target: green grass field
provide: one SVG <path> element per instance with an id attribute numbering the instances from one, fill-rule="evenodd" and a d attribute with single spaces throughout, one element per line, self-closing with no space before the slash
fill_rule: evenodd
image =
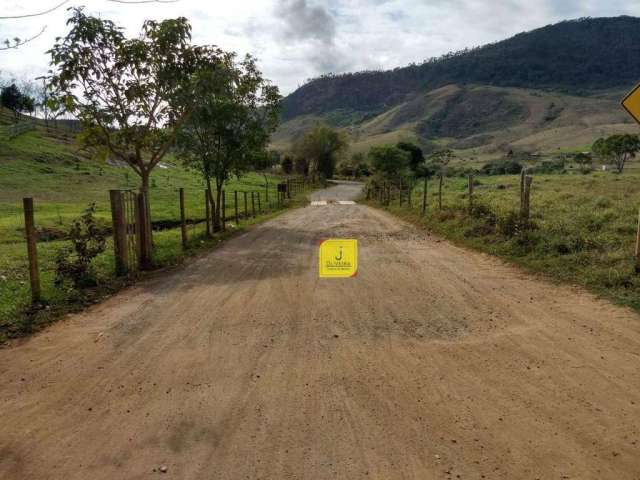
<path id="1" fill-rule="evenodd" d="M 640 199 L 640 174 L 633 172 L 620 175 L 600 172 L 587 175 L 534 175 L 531 198 L 531 212 L 532 228 L 523 230 L 513 226 L 511 213 L 519 210 L 519 176 L 478 177 L 474 194 L 475 208 L 472 216 L 468 212 L 467 178 L 445 178 L 442 212 L 438 210 L 436 179 L 431 181 L 428 188 L 428 214 L 421 218 L 422 185 L 416 185 L 413 194 L 413 208 L 399 207 L 397 199 L 388 208 L 391 212 L 456 242 L 508 259 L 533 271 L 547 274 L 550 278 L 584 286 L 621 304 L 640 310 L 640 276 L 634 273 L 634 249 Z"/>
<path id="2" fill-rule="evenodd" d="M 67 242 L 64 238 L 71 221 L 79 216 L 90 203 L 96 203 L 96 216 L 101 224 L 110 226 L 109 189 L 138 189 L 139 179 L 128 167 L 116 167 L 81 156 L 73 142 L 58 131 L 46 132 L 40 124 L 37 129 L 23 134 L 12 140 L 1 140 L 0 157 L 0 338 L 18 335 L 37 328 L 65 312 L 79 307 L 118 288 L 122 284 L 114 278 L 112 244 L 96 260 L 94 268 L 101 287 L 92 292 L 78 292 L 54 287 L 54 254 Z M 195 221 L 205 219 L 205 183 L 197 173 L 182 168 L 174 158 L 167 156 L 162 168 L 157 167 L 152 175 L 150 194 L 152 222 L 179 222 L 179 188 L 185 188 L 186 218 Z M 22 197 L 34 197 L 36 226 L 40 234 L 38 246 L 43 295 L 48 308 L 34 315 L 25 315 L 30 301 Z M 185 256 L 218 243 L 224 235 L 218 235 L 213 239 L 206 238 L 205 224 L 193 221 L 188 228 L 191 244 L 188 252 L 182 251 L 179 228 L 154 233 L 154 263 L 159 266 L 178 264 Z M 238 179 L 233 179 L 224 187 L 227 194 L 227 218 L 234 217 L 233 191 L 260 193 L 263 216 L 258 219 L 250 219 L 228 229 L 227 235 L 269 216 L 277 210 L 276 199 L 278 176 L 249 173 Z M 244 210 L 244 196 L 239 193 L 240 213 Z M 267 180 L 271 206 L 265 202 Z M 251 214 L 250 194 L 248 209 Z"/>

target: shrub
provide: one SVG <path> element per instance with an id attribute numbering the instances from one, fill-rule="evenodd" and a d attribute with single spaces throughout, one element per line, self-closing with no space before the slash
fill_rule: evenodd
<path id="1" fill-rule="evenodd" d="M 496 160 L 498 161 L 493 161 L 486 164 L 481 168 L 481 173 L 488 175 L 496 175 L 515 174 L 519 174 L 522 170 L 523 166 L 518 162 L 514 160 Z"/>
<path id="2" fill-rule="evenodd" d="M 497 224 L 499 232 L 506 237 L 510 238 L 518 236 L 529 230 L 535 229 L 536 225 L 529 220 L 523 219 L 518 212 L 512 211 L 505 216 L 497 219 Z"/>
<path id="3" fill-rule="evenodd" d="M 106 249 L 106 239 L 104 231 L 98 225 L 94 217 L 96 206 L 92 202 L 84 212 L 82 216 L 74 220 L 68 234 L 72 245 L 61 248 L 57 253 L 55 258 L 56 268 L 56 285 L 60 286 L 66 281 L 70 281 L 76 289 L 96 285 L 91 266 L 93 260 Z"/>

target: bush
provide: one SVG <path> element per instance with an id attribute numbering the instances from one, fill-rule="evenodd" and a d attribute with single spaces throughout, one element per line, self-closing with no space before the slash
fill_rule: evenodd
<path id="1" fill-rule="evenodd" d="M 106 239 L 104 231 L 98 225 L 94 217 L 96 206 L 92 202 L 80 218 L 74 220 L 69 233 L 71 245 L 61 248 L 57 253 L 55 258 L 56 268 L 56 285 L 59 286 L 68 281 L 72 282 L 73 286 L 78 289 L 96 285 L 91 266 L 93 260 L 106 250 Z"/>
<path id="2" fill-rule="evenodd" d="M 512 211 L 505 216 L 497 219 L 497 223 L 498 229 L 503 236 L 510 238 L 521 235 L 527 231 L 535 228 L 535 225 L 529 220 L 523 219 L 518 212 Z"/>
<path id="3" fill-rule="evenodd" d="M 543 161 L 541 165 L 534 167 L 531 171 L 531 173 L 538 174 L 566 173 L 565 162 L 562 158 L 550 161 Z"/>
<path id="4" fill-rule="evenodd" d="M 493 161 L 486 164 L 481 168 L 481 173 L 488 175 L 499 175 L 514 174 L 518 174 L 522 171 L 523 167 L 520 163 L 514 160 L 496 160 L 498 161 Z"/>

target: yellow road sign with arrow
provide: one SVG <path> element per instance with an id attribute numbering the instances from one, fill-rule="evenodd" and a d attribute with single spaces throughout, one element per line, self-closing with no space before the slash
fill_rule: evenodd
<path id="1" fill-rule="evenodd" d="M 638 85 L 623 99 L 622 104 L 623 108 L 633 117 L 636 122 L 640 124 L 640 85 Z"/>

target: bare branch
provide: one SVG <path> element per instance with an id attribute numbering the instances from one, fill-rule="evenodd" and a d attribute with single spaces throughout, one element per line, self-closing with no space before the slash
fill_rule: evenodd
<path id="1" fill-rule="evenodd" d="M 34 40 L 39 37 L 44 33 L 48 26 L 44 26 L 40 32 L 33 36 L 29 38 L 24 40 L 16 39 L 16 42 L 12 45 L 9 39 L 4 41 L 5 47 L 0 47 L 0 51 L 19 48 L 21 46 Z"/>
<path id="2" fill-rule="evenodd" d="M 45 15 L 54 11 L 58 9 L 64 5 L 70 2 L 70 0 L 65 0 L 57 5 L 47 10 L 41 12 L 30 14 L 21 15 L 13 16 L 0 16 L 0 20 L 11 19 L 17 19 L 35 17 Z"/>

